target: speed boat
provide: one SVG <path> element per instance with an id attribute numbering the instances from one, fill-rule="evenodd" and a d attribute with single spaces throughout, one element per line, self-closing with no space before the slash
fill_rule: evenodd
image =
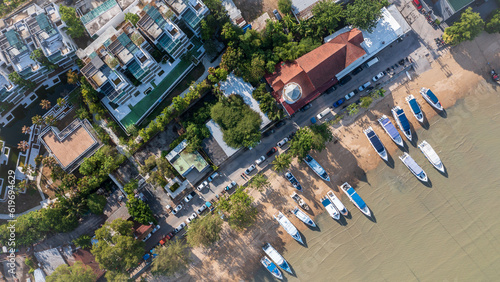
<path id="1" fill-rule="evenodd" d="M 322 204 L 325 208 L 329 214 L 333 219 L 338 220 L 340 219 L 340 214 L 336 207 L 333 204 L 327 195 L 323 197 L 320 200 Z"/>
<path id="2" fill-rule="evenodd" d="M 261 261 L 262 265 L 275 277 L 279 279 L 283 279 L 282 273 L 281 272 L 274 262 L 271 261 L 267 256 L 263 256 L 260 261 Z"/>
<path id="3" fill-rule="evenodd" d="M 372 146 L 382 159 L 386 161 L 388 160 L 388 156 L 386 150 L 377 134 L 373 131 L 372 127 L 371 126 L 363 130 L 364 133 L 370 142 Z"/>
<path id="4" fill-rule="evenodd" d="M 263 247 L 264 252 L 268 255 L 270 259 L 276 263 L 280 268 L 292 274 L 294 274 L 293 273 L 287 261 L 268 243 L 266 243 Z"/>
<path id="5" fill-rule="evenodd" d="M 306 155 L 305 159 L 304 157 L 304 162 L 321 178 L 326 181 L 330 181 L 330 177 L 329 176 L 322 166 L 313 158 L 309 155 Z"/>
<path id="6" fill-rule="evenodd" d="M 432 147 L 428 142 L 424 140 L 418 146 L 418 147 L 430 163 L 438 170 L 444 173 L 445 171 L 444 165 L 435 151 Z"/>
<path id="7" fill-rule="evenodd" d="M 406 97 L 406 101 L 407 101 L 413 114 L 417 120 L 421 123 L 425 122 L 424 121 L 424 117 L 420 107 L 418 103 L 413 95 L 410 95 Z"/>
<path id="8" fill-rule="evenodd" d="M 423 170 L 413 159 L 409 154 L 405 152 L 402 156 L 399 157 L 401 160 L 416 177 L 423 182 L 427 182 L 428 178 L 426 174 Z"/>
<path id="9" fill-rule="evenodd" d="M 296 217 L 307 225 L 313 227 L 313 228 L 317 226 L 316 225 L 315 223 L 306 213 L 299 209 L 300 208 L 296 206 L 295 208 L 291 210 L 291 211 Z"/>
<path id="10" fill-rule="evenodd" d="M 412 136 L 410 124 L 403 110 L 398 106 L 396 106 L 391 110 L 394 118 L 399 128 L 403 133 L 407 139 L 411 142 L 412 138 Z"/>
<path id="11" fill-rule="evenodd" d="M 365 215 L 370 217 L 371 215 L 371 211 L 363 200 L 357 193 L 351 185 L 346 182 L 347 183 L 345 183 L 341 185 L 341 189 L 355 206 Z"/>
<path id="12" fill-rule="evenodd" d="M 431 106 L 440 111 L 443 111 L 443 108 L 440 102 L 433 92 L 430 89 L 426 88 L 421 88 L 420 93 L 423 97 Z"/>
<path id="13" fill-rule="evenodd" d="M 297 241 L 303 245 L 303 241 L 299 232 L 296 227 L 292 224 L 288 218 L 280 212 L 278 212 L 278 213 L 274 215 L 274 217 L 285 230 L 288 234 L 289 234 Z"/>
<path id="14" fill-rule="evenodd" d="M 285 174 L 286 179 L 291 183 L 293 187 L 300 191 L 302 191 L 302 187 L 301 185 L 298 181 L 289 170 Z"/>
<path id="15" fill-rule="evenodd" d="M 328 191 L 327 194 L 331 201 L 337 209 L 343 216 L 347 216 L 349 213 L 348 209 L 347 209 L 333 191 Z"/>
<path id="16" fill-rule="evenodd" d="M 404 147 L 403 141 L 401 136 L 394 125 L 392 123 L 386 115 L 383 115 L 382 117 L 378 119 L 378 121 L 385 131 L 396 144 L 402 147 Z"/>

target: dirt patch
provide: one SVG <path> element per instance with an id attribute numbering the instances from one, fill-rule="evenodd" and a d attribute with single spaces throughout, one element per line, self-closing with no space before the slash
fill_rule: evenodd
<path id="1" fill-rule="evenodd" d="M 278 0 L 233 0 L 236 6 L 241 10 L 243 18 L 248 22 L 251 22 L 260 16 L 265 12 L 268 12 L 270 17 L 272 17 L 272 12 L 274 9 L 278 9 Z"/>
<path id="2" fill-rule="evenodd" d="M 177 130 L 181 127 L 172 121 L 170 124 L 168 124 L 164 131 L 160 132 L 145 145 L 141 148 L 134 154 L 134 158 L 142 165 L 144 165 L 144 161 L 152 154 L 154 154 L 159 157 L 162 151 L 170 151 L 169 145 L 178 137 Z"/>
<path id="3" fill-rule="evenodd" d="M 57 181 L 53 182 L 51 177 L 52 171 L 51 169 L 45 166 L 44 166 L 42 170 L 42 174 L 40 183 L 40 187 L 41 187 L 43 192 L 46 196 L 47 197 L 52 199 L 56 197 L 55 194 L 61 184 L 61 180 L 55 180 Z"/>
<path id="4" fill-rule="evenodd" d="M 40 205 L 40 201 L 42 201 L 42 200 L 39 193 L 36 188 L 28 188 L 25 194 L 20 194 L 16 196 L 15 203 L 15 214 L 18 214 L 28 210 L 36 206 Z M 0 205 L 0 214 L 7 214 L 9 213 L 8 208 L 8 203 L 6 202 L 1 202 Z"/>

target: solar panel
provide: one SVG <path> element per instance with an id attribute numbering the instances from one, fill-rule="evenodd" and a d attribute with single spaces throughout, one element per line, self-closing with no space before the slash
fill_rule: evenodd
<path id="1" fill-rule="evenodd" d="M 439 102 L 438 98 L 435 95 L 429 88 L 427 91 L 427 94 L 430 99 L 433 103 L 435 103 Z"/>
<path id="2" fill-rule="evenodd" d="M 384 118 L 382 122 L 384 127 L 387 131 L 389 134 L 393 139 L 399 136 L 400 136 L 399 133 L 395 127 L 388 118 Z"/>
<path id="3" fill-rule="evenodd" d="M 410 125 L 408 120 L 403 110 L 402 109 L 398 109 L 400 110 L 397 110 L 397 114 L 402 127 L 404 131 L 410 130 Z"/>
<path id="4" fill-rule="evenodd" d="M 415 114 L 419 114 L 421 111 L 419 106 L 416 100 L 417 99 L 413 99 L 409 101 L 410 107 L 411 105 L 412 110 Z"/>
<path id="5" fill-rule="evenodd" d="M 376 150 L 376 151 L 380 153 L 385 150 L 384 147 L 381 142 L 377 135 L 372 131 L 367 134 L 369 138 L 370 141 Z"/>

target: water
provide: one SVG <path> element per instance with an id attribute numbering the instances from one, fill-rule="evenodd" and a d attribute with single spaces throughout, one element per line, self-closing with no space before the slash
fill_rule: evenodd
<path id="1" fill-rule="evenodd" d="M 432 119 L 428 130 L 421 129 L 417 130 L 418 141 L 427 140 L 434 148 L 447 168 L 448 176 L 440 174 L 425 158 L 418 149 L 410 145 L 409 152 L 428 174 L 432 186 L 428 187 L 419 182 L 399 160 L 400 150 L 391 154 L 396 163 L 394 170 L 383 163 L 373 171 L 367 172 L 367 182 L 358 183 L 355 188 L 374 213 L 377 222 L 370 221 L 343 196 L 342 200 L 353 214 L 347 226 L 340 226 L 324 212 L 315 219 L 321 231 L 303 230 L 307 243 L 307 248 L 292 242 L 287 244 L 284 256 L 296 272 L 296 276 L 285 274 L 287 281 L 417 281 L 495 281 L 500 275 L 500 231 L 498 202 L 500 198 L 500 150 L 498 146 L 500 138 L 500 109 L 499 93 L 494 91 L 489 84 L 483 83 L 466 98 L 447 110 L 447 118 L 437 116 Z M 273 278 L 261 267 L 255 277 L 255 281 L 269 281 Z"/>

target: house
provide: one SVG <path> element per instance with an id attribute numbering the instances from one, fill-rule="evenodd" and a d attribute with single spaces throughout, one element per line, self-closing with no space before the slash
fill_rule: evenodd
<path id="1" fill-rule="evenodd" d="M 12 72 L 16 72 L 23 78 L 39 84 L 46 79 L 51 71 L 41 63 L 30 58 L 31 53 L 35 50 L 40 49 L 49 62 L 56 65 L 61 68 L 68 68 L 74 64 L 76 47 L 71 38 L 65 32 L 66 25 L 61 19 L 58 6 L 54 4 L 49 4 L 42 8 L 34 3 L 26 7 L 15 14 L 5 19 L 0 20 L 0 102 L 18 103 L 25 96 L 12 90 L 15 88 L 8 79 L 7 74 Z"/>
<path id="2" fill-rule="evenodd" d="M 324 91 L 337 83 L 337 74 L 366 53 L 361 46 L 364 37 L 359 29 L 353 29 L 337 36 L 331 40 L 292 62 L 279 64 L 273 74 L 266 75 L 265 79 L 273 89 L 273 95 L 277 101 L 281 103 L 290 116 L 306 104 L 318 97 Z"/>
<path id="3" fill-rule="evenodd" d="M 93 271 L 96 277 L 96 281 L 99 281 L 104 275 L 106 271 L 102 269 L 100 269 L 99 264 L 95 261 L 95 257 L 89 251 L 82 249 L 76 249 L 72 254 L 74 261 L 79 261 L 83 263 L 86 267 L 90 267 Z"/>
<path id="4" fill-rule="evenodd" d="M 292 0 L 292 12 L 296 18 L 299 22 L 310 18 L 313 16 L 312 11 L 313 7 L 321 0 Z M 334 3 L 340 2 L 340 0 L 335 0 Z"/>
<path id="5" fill-rule="evenodd" d="M 241 11 L 235 4 L 232 0 L 223 0 L 222 3 L 228 14 L 232 23 L 233 24 L 241 28 L 246 27 L 247 23 L 243 17 Z"/>
<path id="6" fill-rule="evenodd" d="M 150 237 L 151 236 L 147 237 L 152 233 L 154 226 L 155 225 L 145 225 L 134 221 L 134 227 L 133 225 L 134 235 L 136 240 L 143 240 Z"/>
<path id="7" fill-rule="evenodd" d="M 35 252 L 34 255 L 39 263 L 41 268 L 45 274 L 45 275 L 50 276 L 55 270 L 58 266 L 62 265 L 66 265 L 66 263 L 63 257 L 57 248 L 53 248 L 51 249 L 50 249 L 38 252 Z"/>

